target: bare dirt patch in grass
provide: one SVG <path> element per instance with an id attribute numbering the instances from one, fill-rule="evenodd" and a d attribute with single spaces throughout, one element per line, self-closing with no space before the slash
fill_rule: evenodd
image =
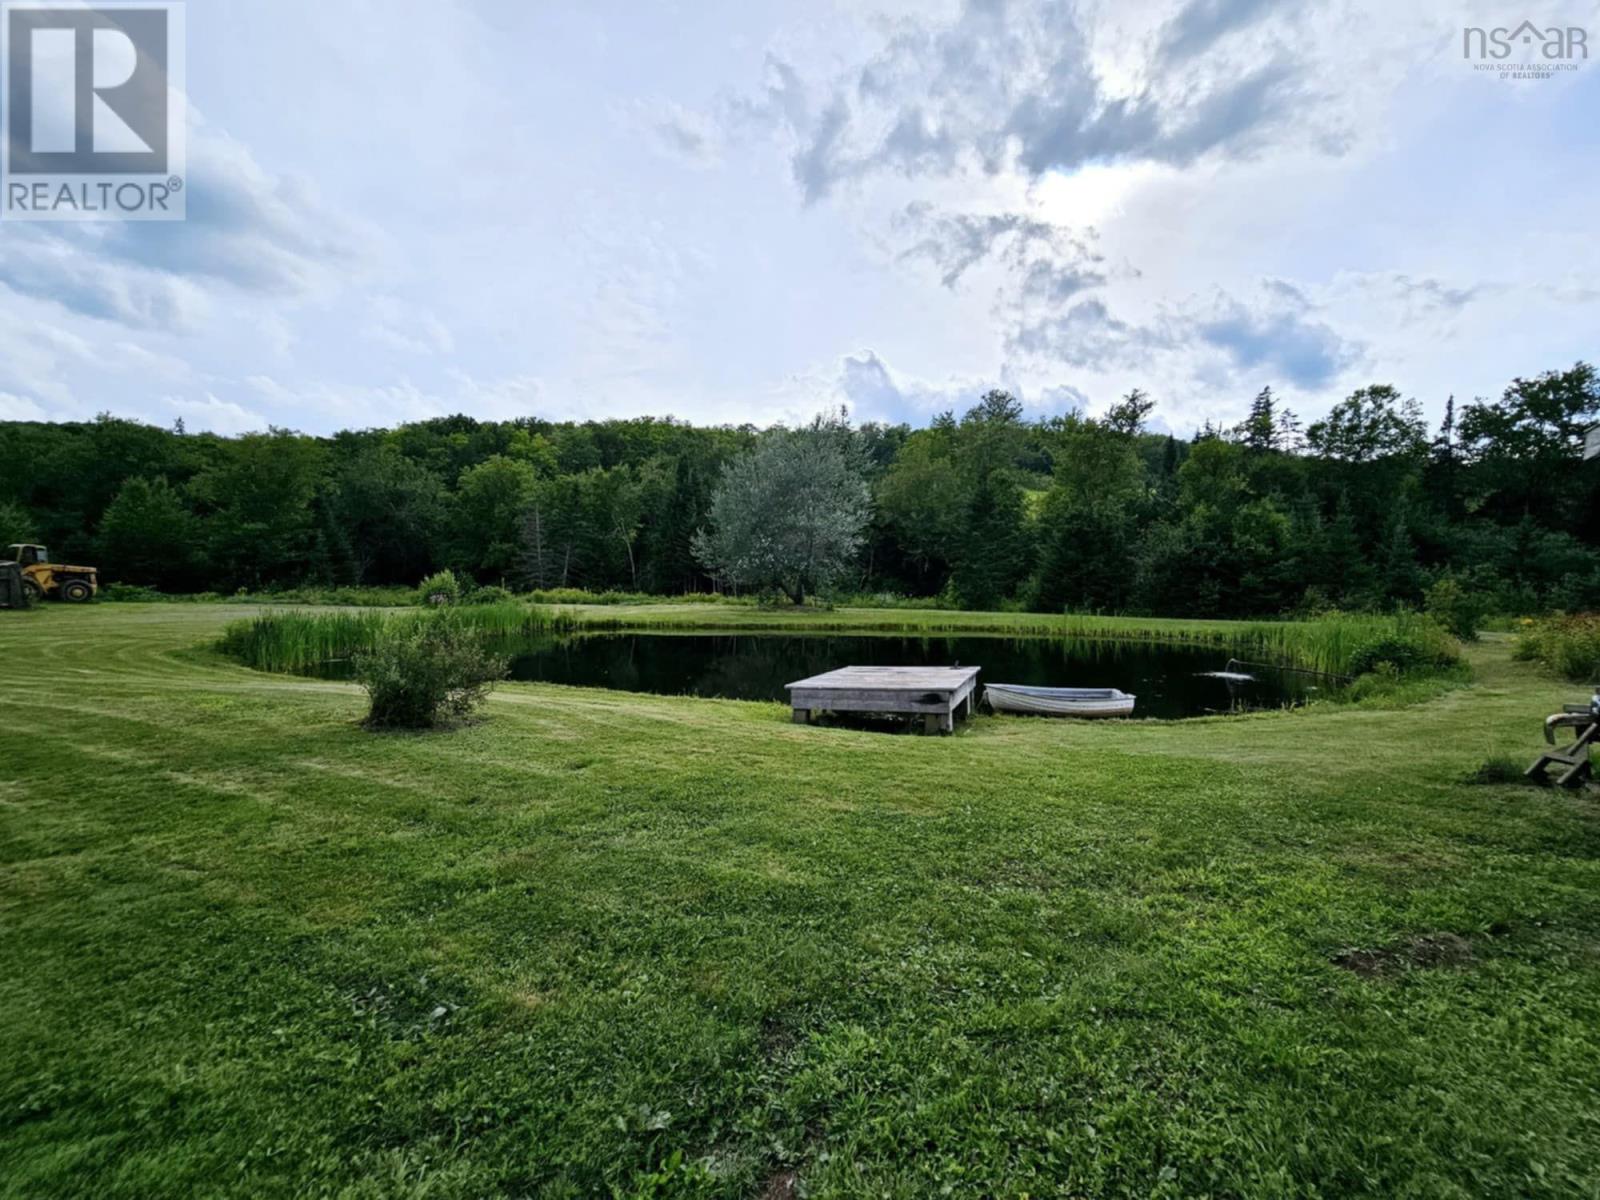
<path id="1" fill-rule="evenodd" d="M 1348 949 L 1336 954 L 1332 960 L 1336 965 L 1364 978 L 1379 978 L 1390 977 L 1411 970 L 1461 967 L 1473 962 L 1472 946 L 1468 940 L 1454 933 L 1438 932 L 1414 937 L 1398 946 L 1372 950 Z"/>

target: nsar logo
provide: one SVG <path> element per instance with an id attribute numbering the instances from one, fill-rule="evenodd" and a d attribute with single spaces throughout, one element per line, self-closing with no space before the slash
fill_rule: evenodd
<path id="1" fill-rule="evenodd" d="M 1574 71 L 1589 57 L 1587 29 L 1575 26 L 1557 26 L 1541 27 L 1525 19 L 1519 26 L 1491 28 L 1467 27 L 1463 29 L 1462 58 L 1474 61 L 1474 70 L 1495 72 L 1503 79 L 1549 79 L 1559 73 Z"/>

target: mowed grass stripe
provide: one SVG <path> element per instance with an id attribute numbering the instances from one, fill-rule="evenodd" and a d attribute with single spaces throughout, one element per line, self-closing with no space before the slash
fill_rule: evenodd
<path id="1" fill-rule="evenodd" d="M 0 704 L 0 748 L 26 785 L 0 806 L 6 904 L 0 925 L 1 1121 L 5 1195 L 751 1196 L 795 1170 L 812 1196 L 1011 1195 L 1586 1194 L 1599 1169 L 1593 1081 L 1600 1076 L 1600 848 L 1592 800 L 1462 781 L 1487 755 L 1536 749 L 1539 719 L 1569 692 L 1492 643 L 1472 652 L 1476 683 L 1399 710 L 1327 707 L 1231 720 L 1092 726 L 984 718 L 953 739 L 790 727 L 780 706 L 508 685 L 478 726 L 434 736 L 374 736 L 359 730 L 359 689 L 254 674 L 204 650 L 236 614 L 224 607 L 99 606 L 0 622 L 0 652 L 36 661 L 41 636 L 62 669 L 21 679 Z M 1420 966 L 1412 940 L 1447 931 L 1471 945 L 1465 962 Z M 1349 947 L 1391 955 L 1370 979 L 1332 961 Z"/>

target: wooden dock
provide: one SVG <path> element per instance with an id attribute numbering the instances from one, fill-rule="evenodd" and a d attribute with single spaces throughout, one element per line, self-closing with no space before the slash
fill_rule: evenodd
<path id="1" fill-rule="evenodd" d="M 814 713 L 828 711 L 837 712 L 903 715 L 909 718 L 922 717 L 925 733 L 952 732 L 957 711 L 970 718 L 974 707 L 976 684 L 980 668 L 849 666 L 788 684 L 794 723 L 807 724 Z"/>

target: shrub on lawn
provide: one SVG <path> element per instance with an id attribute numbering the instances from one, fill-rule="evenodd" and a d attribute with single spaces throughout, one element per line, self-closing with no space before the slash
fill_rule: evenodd
<path id="1" fill-rule="evenodd" d="M 1349 657 L 1347 673 L 1352 676 L 1360 676 L 1376 672 L 1386 672 L 1397 676 L 1438 670 L 1455 664 L 1458 658 L 1443 630 L 1436 626 L 1418 625 L 1410 629 L 1372 637 L 1358 644 Z"/>
<path id="2" fill-rule="evenodd" d="M 514 603 L 516 599 L 515 595 L 509 590 L 502 586 L 496 585 L 489 585 L 477 589 L 469 593 L 465 598 L 465 603 L 472 605 L 487 605 L 507 603 Z"/>
<path id="3" fill-rule="evenodd" d="M 431 728 L 446 720 L 469 718 L 483 702 L 495 682 L 506 677 L 508 662 L 490 651 L 483 633 L 446 611 L 426 619 L 389 623 L 380 633 L 373 648 L 355 656 L 355 675 L 370 697 L 370 710 L 365 724 L 374 728 Z"/>
<path id="4" fill-rule="evenodd" d="M 1475 641 L 1484 615 L 1484 605 L 1478 594 L 1464 587 L 1454 577 L 1446 575 L 1437 580 L 1426 592 L 1426 612 L 1454 636 L 1464 641 Z"/>
<path id="5" fill-rule="evenodd" d="M 464 588 L 451 570 L 443 570 L 432 575 L 422 581 L 416 592 L 416 603 L 437 607 L 457 604 L 462 600 Z"/>

